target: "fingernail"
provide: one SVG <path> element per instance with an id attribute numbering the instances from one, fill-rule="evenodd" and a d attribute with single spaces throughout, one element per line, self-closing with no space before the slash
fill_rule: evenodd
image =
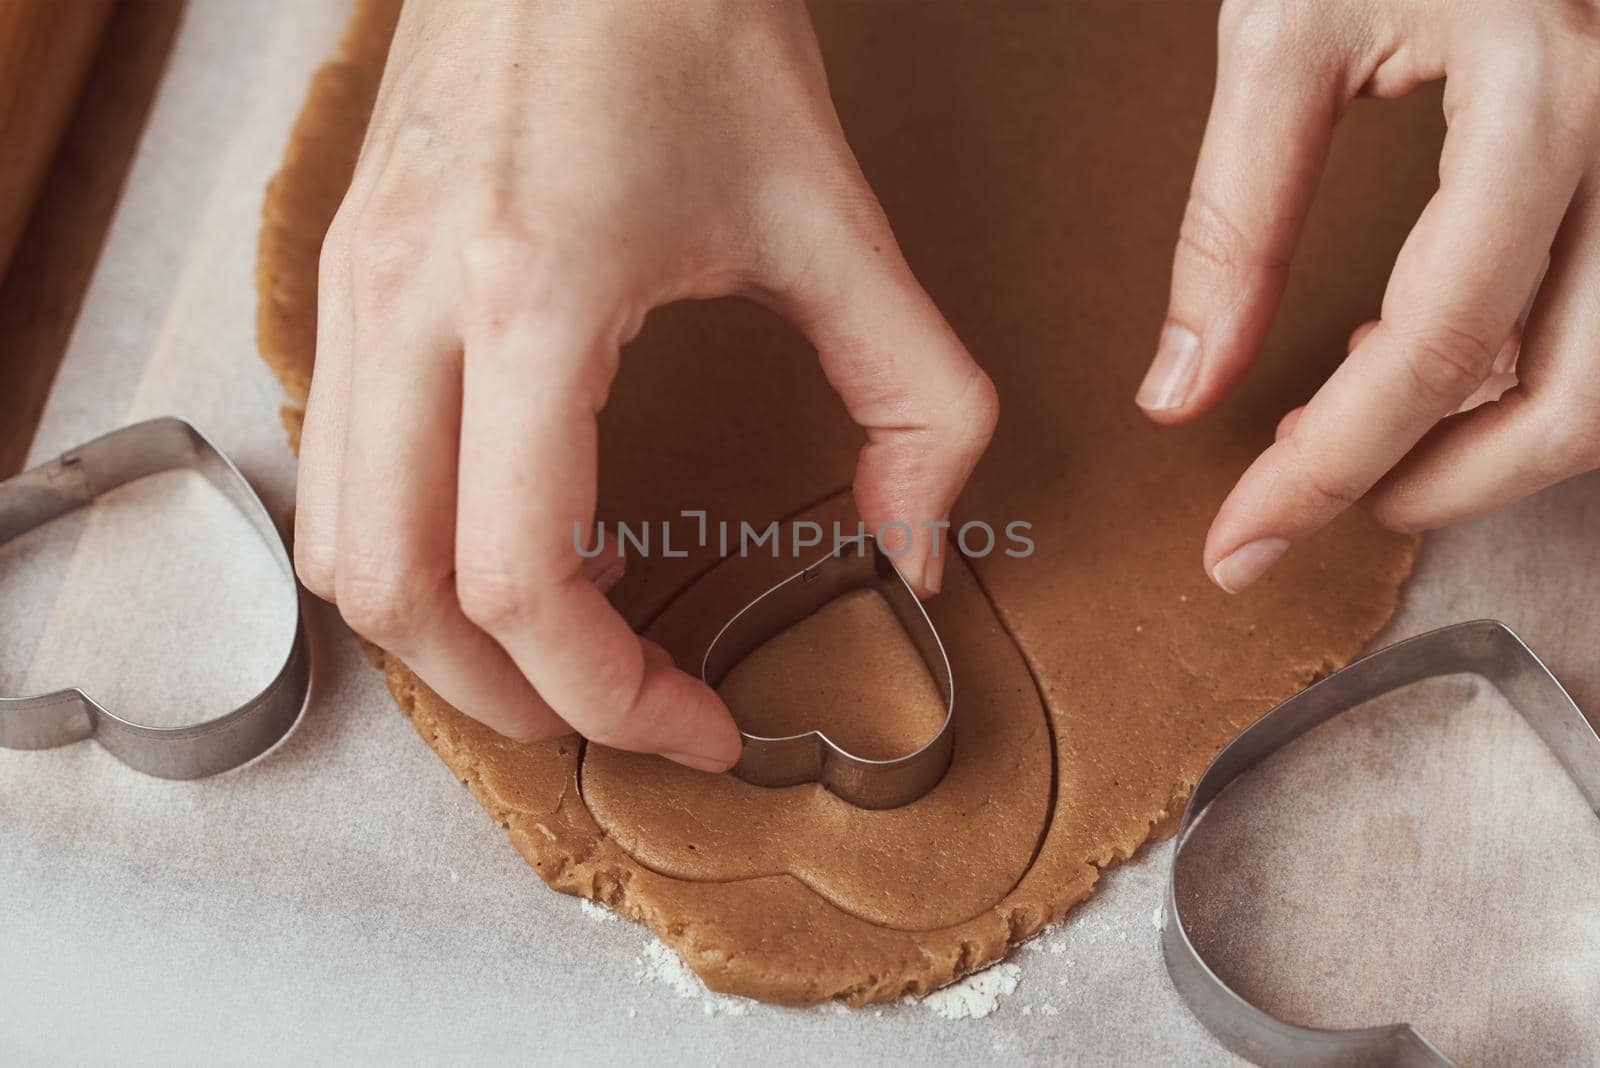
<path id="1" fill-rule="evenodd" d="M 664 757 L 694 770 L 712 773 L 726 772 L 733 764 L 727 760 L 684 753 L 663 753 Z"/>
<path id="2" fill-rule="evenodd" d="M 1187 401 L 1197 376 L 1200 353 L 1199 340 L 1193 332 L 1178 324 L 1169 322 L 1162 329 L 1157 353 L 1136 395 L 1136 404 L 1146 410 L 1161 411 L 1179 408 Z"/>
<path id="3" fill-rule="evenodd" d="M 595 584 L 602 593 L 609 592 L 624 576 L 626 569 L 626 562 L 619 557 L 601 573 L 595 580 Z"/>
<path id="4" fill-rule="evenodd" d="M 1520 332 L 1514 332 L 1507 340 L 1498 351 L 1492 366 L 1492 373 L 1508 374 L 1513 372 L 1516 366 L 1520 350 L 1521 339 Z"/>
<path id="5" fill-rule="evenodd" d="M 1215 583 L 1227 593 L 1237 593 L 1254 583 L 1274 564 L 1282 557 L 1291 544 L 1286 538 L 1265 538 L 1248 543 L 1237 549 L 1214 566 L 1211 575 Z"/>

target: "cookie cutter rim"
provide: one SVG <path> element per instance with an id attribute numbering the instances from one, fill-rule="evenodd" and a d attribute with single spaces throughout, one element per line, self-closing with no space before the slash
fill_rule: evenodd
<path id="1" fill-rule="evenodd" d="M 946 707 L 936 735 L 910 753 L 886 761 L 863 758 L 840 746 L 819 729 L 777 738 L 741 731 L 743 749 L 732 774 L 755 785 L 778 788 L 816 782 L 855 806 L 874 810 L 899 807 L 921 798 L 943 779 L 953 754 L 954 680 L 945 648 L 925 608 L 876 538 L 864 535 L 839 540 L 834 552 L 771 587 L 744 606 L 721 629 L 708 646 L 702 662 L 701 678 L 714 689 L 741 659 L 763 643 L 845 593 L 870 587 L 883 596 L 923 660 Z"/>
<path id="2" fill-rule="evenodd" d="M 1274 1017 L 1244 999 L 1210 968 L 1187 934 L 1177 896 L 1177 867 L 1188 836 L 1213 800 L 1231 783 L 1273 753 L 1316 726 L 1367 701 L 1424 679 L 1457 674 L 1475 674 L 1494 686 L 1545 742 L 1596 814 L 1600 814 L 1600 733 L 1548 668 L 1506 623 L 1485 619 L 1443 627 L 1375 651 L 1300 692 L 1269 711 L 1222 750 L 1196 782 L 1176 834 L 1163 905 L 1162 951 L 1172 983 L 1195 1017 L 1229 1050 L 1257 1064 L 1336 1065 L 1395 1065 L 1404 1068 L 1454 1068 L 1454 1063 L 1409 1023 L 1345 1030 L 1307 1028 Z"/>
<path id="3" fill-rule="evenodd" d="M 65 451 L 61 456 L 0 482 L 0 544 L 73 511 L 116 488 L 163 471 L 192 468 L 228 498 L 250 522 L 295 590 L 295 633 L 282 666 L 260 692 L 236 708 L 215 717 L 174 727 L 151 727 L 114 714 L 77 686 L 34 696 L 0 697 L 0 749 L 48 749 L 92 737 L 123 763 L 143 773 L 166 779 L 196 779 L 232 769 L 266 752 L 291 731 L 310 693 L 310 663 L 297 584 L 282 537 L 253 487 L 230 459 L 191 423 L 175 417 L 160 417 L 121 428 Z"/>

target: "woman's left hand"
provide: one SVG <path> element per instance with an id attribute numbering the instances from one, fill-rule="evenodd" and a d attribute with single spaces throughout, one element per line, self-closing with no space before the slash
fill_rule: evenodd
<path id="1" fill-rule="evenodd" d="M 1254 582 L 1291 547 L 1358 501 L 1395 529 L 1419 530 L 1486 512 L 1600 464 L 1600 5 L 1591 0 L 1489 0 L 1451 5 L 1418 0 L 1228 0 L 1222 11 L 1217 89 L 1176 254 L 1167 322 L 1137 402 L 1158 423 L 1185 423 L 1215 406 L 1247 369 L 1260 347 L 1286 282 L 1290 258 L 1322 169 L 1334 124 L 1354 96 L 1401 97 L 1425 81 L 1448 77 L 1444 109 L 1450 129 L 1440 162 L 1440 186 L 1397 257 L 1378 321 L 1354 335 L 1349 357 L 1304 407 L 1286 416 L 1276 440 L 1244 474 L 1213 521 L 1203 553 L 1206 570 L 1222 588 L 1237 592 Z M 1518 321 L 1537 285 L 1539 291 L 1523 330 Z"/>

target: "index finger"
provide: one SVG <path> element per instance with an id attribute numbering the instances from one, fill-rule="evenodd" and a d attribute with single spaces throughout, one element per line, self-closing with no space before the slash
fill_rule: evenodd
<path id="1" fill-rule="evenodd" d="M 1497 352 L 1509 335 L 1534 284 L 1581 173 L 1581 157 L 1542 97 L 1486 82 L 1478 92 L 1467 91 L 1445 98 L 1451 128 L 1441 160 L 1441 184 L 1400 252 L 1385 298 L 1382 319 L 1310 401 L 1292 431 L 1259 456 L 1226 499 L 1208 535 L 1205 551 L 1207 572 L 1226 590 L 1239 591 L 1259 578 L 1292 544 L 1318 530 L 1368 491 L 1435 423 L 1457 409 L 1490 372 Z M 1522 108 L 1507 104 L 1525 97 Z"/>
<path id="2" fill-rule="evenodd" d="M 1218 69 L 1213 100 L 1173 260 L 1168 308 L 1156 351 L 1134 400 L 1152 420 L 1169 424 L 1186 422 L 1213 408 L 1245 372 L 1262 345 L 1288 279 L 1290 262 L 1327 156 L 1334 126 L 1349 94 L 1339 55 L 1316 20 L 1289 5 L 1225 5 L 1219 24 Z"/>
<path id="3" fill-rule="evenodd" d="M 623 749 L 659 753 L 698 770 L 726 771 L 739 757 L 741 739 L 729 713 L 710 688 L 659 658 L 647 657 L 641 640 L 582 572 L 573 529 L 590 530 L 594 516 L 597 470 L 597 415 L 616 362 L 616 332 L 601 319 L 545 307 L 541 311 L 482 316 L 465 324 L 465 365 L 457 530 L 456 584 L 464 613 L 504 648 L 542 696 L 573 727 L 593 741 Z"/>

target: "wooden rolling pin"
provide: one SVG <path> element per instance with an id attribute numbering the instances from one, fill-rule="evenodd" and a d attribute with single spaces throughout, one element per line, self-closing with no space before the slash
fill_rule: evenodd
<path id="1" fill-rule="evenodd" d="M 113 0 L 0 0 L 0 277 L 5 269 L 85 78 Z"/>

